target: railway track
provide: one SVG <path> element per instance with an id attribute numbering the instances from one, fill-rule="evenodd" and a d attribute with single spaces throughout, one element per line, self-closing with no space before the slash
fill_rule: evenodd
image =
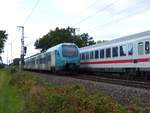
<path id="1" fill-rule="evenodd" d="M 55 76 L 68 77 L 77 79 L 86 80 L 98 82 L 101 82 L 106 83 L 119 85 L 133 87 L 145 89 L 150 89 L 150 82 L 138 81 L 128 80 L 118 79 L 103 77 L 99 75 L 80 74 L 74 73 L 59 73 L 55 74 L 45 73 L 38 72 L 38 73 L 43 74 L 48 77 L 49 76 Z"/>
<path id="2" fill-rule="evenodd" d="M 94 75 L 91 76 L 87 75 L 83 75 L 81 74 L 77 76 L 71 76 L 74 78 L 86 80 L 94 81 L 98 82 L 102 82 L 107 83 L 120 85 L 132 87 L 141 88 L 146 89 L 150 89 L 150 82 L 146 82 L 136 81 L 127 80 L 117 79 L 109 78 L 97 76 L 92 76 Z"/>

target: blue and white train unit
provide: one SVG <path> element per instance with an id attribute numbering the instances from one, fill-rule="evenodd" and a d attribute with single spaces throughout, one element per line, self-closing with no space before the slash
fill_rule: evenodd
<path id="1" fill-rule="evenodd" d="M 55 72 L 56 71 L 69 70 L 73 70 L 79 68 L 80 64 L 80 59 L 79 50 L 77 46 L 73 43 L 63 43 L 59 44 L 55 46 L 50 48 L 45 52 L 34 55 L 25 59 L 24 69 L 33 70 L 42 70 Z"/>
<path id="2" fill-rule="evenodd" d="M 97 44 L 90 46 L 80 48 L 80 58 L 81 56 L 80 68 L 83 69 L 94 71 L 104 71 L 109 72 L 107 71 L 116 72 L 150 72 L 150 31 L 146 31 L 144 32 L 143 32 L 120 38 L 109 41 L 102 43 Z"/>

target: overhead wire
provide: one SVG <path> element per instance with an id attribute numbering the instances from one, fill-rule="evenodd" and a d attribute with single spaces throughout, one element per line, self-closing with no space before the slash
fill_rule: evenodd
<path id="1" fill-rule="evenodd" d="M 40 0 L 37 0 L 31 11 L 25 19 L 24 24 L 23 22 L 23 26 L 24 26 L 32 15 L 35 10 L 40 2 Z M 29 43 L 24 46 L 28 46 L 32 44 L 32 42 L 33 44 L 35 40 L 33 41 L 32 41 Z"/>
<path id="2" fill-rule="evenodd" d="M 72 26 L 75 26 L 82 23 L 83 22 L 91 18 L 97 14 L 103 11 L 112 6 L 122 0 L 116 0 L 116 1 L 109 4 L 98 10 L 94 13 L 84 18 Z"/>
<path id="3" fill-rule="evenodd" d="M 35 39 L 33 40 L 29 43 L 24 46 L 29 46 L 33 43 L 35 43 Z"/>
<path id="4" fill-rule="evenodd" d="M 94 5 L 95 5 L 96 2 L 100 0 L 96 0 L 88 6 L 87 5 L 87 9 L 86 7 L 85 10 L 90 8 Z"/>
<path id="5" fill-rule="evenodd" d="M 32 15 L 34 11 L 37 7 L 40 1 L 41 0 L 37 0 L 34 6 L 31 11 L 25 19 L 25 20 L 23 24 L 24 26 L 26 23 Z"/>
<path id="6" fill-rule="evenodd" d="M 100 0 L 96 0 L 93 2 L 80 12 L 80 14 L 85 13 L 85 11 L 86 11 L 95 5 L 97 1 L 98 1 Z"/>
<path id="7" fill-rule="evenodd" d="M 90 32 L 97 30 L 96 29 L 96 28 L 101 27 L 100 29 L 104 28 L 104 26 L 109 25 L 116 24 L 114 23 L 119 23 L 119 22 L 134 16 L 142 13 L 146 11 L 147 9 L 147 12 L 149 8 L 150 10 L 150 6 L 147 7 L 142 9 L 142 10 L 132 13 L 129 14 L 125 16 L 112 21 L 107 22 L 103 24 L 96 26 L 90 29 L 89 28 Z M 98 30 L 99 30 L 99 29 L 98 28 Z"/>

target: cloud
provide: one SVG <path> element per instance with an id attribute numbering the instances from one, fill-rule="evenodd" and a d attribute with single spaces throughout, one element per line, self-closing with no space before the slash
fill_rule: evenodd
<path id="1" fill-rule="evenodd" d="M 88 12 L 85 11 L 85 9 L 87 9 L 89 5 L 93 3 L 93 1 L 89 0 L 56 0 L 56 3 L 61 10 L 62 10 L 64 14 L 72 16 L 80 16 L 82 12 L 90 13 L 88 9 Z"/>

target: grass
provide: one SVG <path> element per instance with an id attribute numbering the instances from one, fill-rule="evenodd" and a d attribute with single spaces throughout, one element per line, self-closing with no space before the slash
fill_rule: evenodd
<path id="1" fill-rule="evenodd" d="M 18 95 L 17 90 L 18 89 L 14 87 L 10 85 L 9 86 L 9 82 L 11 78 L 10 74 L 3 70 L 0 70 L 0 113 L 20 113 L 20 111 L 21 111 L 23 107 L 23 103 L 24 103 L 22 98 Z"/>

